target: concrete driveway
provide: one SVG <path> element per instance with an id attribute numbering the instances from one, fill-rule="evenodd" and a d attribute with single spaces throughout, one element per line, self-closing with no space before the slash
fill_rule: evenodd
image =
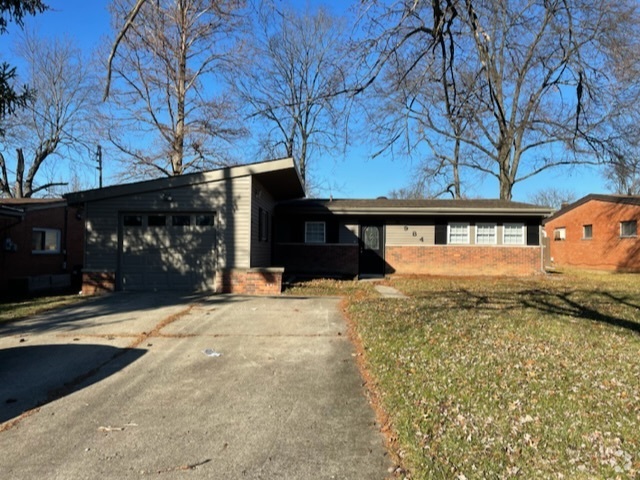
<path id="1" fill-rule="evenodd" d="M 185 478 L 246 479 L 383 479 L 390 465 L 373 412 L 366 399 L 336 298 L 267 298 L 228 296 L 188 297 L 166 294 L 122 294 L 92 299 L 56 313 L 0 327 L 0 476 L 7 479 Z"/>

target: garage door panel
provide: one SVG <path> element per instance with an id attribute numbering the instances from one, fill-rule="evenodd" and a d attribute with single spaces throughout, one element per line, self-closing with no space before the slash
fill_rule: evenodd
<path id="1" fill-rule="evenodd" d="M 142 214 L 143 225 L 123 228 L 122 248 L 120 259 L 122 286 L 123 290 L 163 290 L 167 289 L 196 290 L 213 288 L 215 269 L 215 241 L 216 235 L 214 226 L 148 226 L 148 215 Z M 171 215 L 191 215 L 192 223 L 194 218 L 193 214 L 172 213 Z"/>

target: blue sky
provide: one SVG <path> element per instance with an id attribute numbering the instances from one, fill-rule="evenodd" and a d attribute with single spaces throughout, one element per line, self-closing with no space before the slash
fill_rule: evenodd
<path id="1" fill-rule="evenodd" d="M 345 156 L 339 155 L 334 156 L 326 155 L 316 161 L 313 173 L 324 187 L 318 192 L 322 196 L 368 198 L 386 195 L 392 190 L 407 186 L 410 182 L 416 165 L 407 160 L 382 156 L 371 159 L 371 151 L 366 138 L 359 142 L 356 138 Z M 35 30 L 39 35 L 48 36 L 66 35 L 89 54 L 102 42 L 111 42 L 113 38 L 107 7 L 109 0 L 46 0 L 51 10 L 25 21 L 26 27 Z M 553 187 L 574 192 L 577 198 L 587 194 L 607 191 L 601 172 L 593 167 L 551 170 L 515 186 L 513 200 L 527 201 L 531 195 L 542 189 Z M 498 197 L 498 186 L 495 180 L 485 177 L 466 185 L 465 192 L 467 196 L 493 198 Z M 109 164 L 108 152 L 105 156 L 105 184 L 115 183 L 114 170 Z M 97 187 L 97 174 L 87 173 L 87 187 Z M 12 35 L 5 35 L 2 40 L 6 48 L 12 41 L 16 27 L 12 25 L 10 29 Z M 337 11 L 349 2 L 334 0 L 329 2 Z M 258 161 L 262 158 L 254 158 L 246 161 Z"/>

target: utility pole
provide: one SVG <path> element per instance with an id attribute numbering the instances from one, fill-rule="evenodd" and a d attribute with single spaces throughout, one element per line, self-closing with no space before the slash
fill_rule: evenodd
<path id="1" fill-rule="evenodd" d="M 103 178 L 102 173 L 103 169 L 102 164 L 102 152 L 101 145 L 98 145 L 96 154 L 97 158 L 98 167 L 97 168 L 99 172 L 99 188 L 103 188 Z"/>

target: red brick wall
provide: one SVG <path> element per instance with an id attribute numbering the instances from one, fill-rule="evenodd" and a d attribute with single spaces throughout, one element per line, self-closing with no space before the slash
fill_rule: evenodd
<path id="1" fill-rule="evenodd" d="M 216 292 L 227 293 L 253 295 L 279 295 L 282 290 L 282 282 L 283 268 L 257 268 L 246 270 L 236 269 L 226 270 L 219 272 L 216 278 Z"/>
<path id="2" fill-rule="evenodd" d="M 550 240 L 550 253 L 553 260 L 553 265 L 596 269 L 626 271 L 640 271 L 640 238 L 620 238 L 620 221 L 636 220 L 640 226 L 640 206 L 596 200 L 591 200 L 550 221 L 545 226 L 545 231 Z M 554 241 L 554 230 L 558 227 L 566 227 L 566 241 Z M 592 224 L 593 234 L 591 240 L 583 239 L 583 225 Z"/>
<path id="3" fill-rule="evenodd" d="M 322 245 L 304 244 L 278 244 L 275 249 L 274 264 L 285 268 L 286 273 L 320 274 L 354 276 L 358 275 L 359 249 L 358 245 L 349 245 L 327 244 Z"/>
<path id="4" fill-rule="evenodd" d="M 443 275 L 510 275 L 520 276 L 536 274 L 542 272 L 541 247 L 537 246 L 521 246 L 517 247 L 495 246 L 463 246 L 438 245 L 434 246 L 386 246 L 386 253 L 387 273 L 410 274 Z"/>
<path id="5" fill-rule="evenodd" d="M 82 276 L 82 295 L 92 295 L 102 293 L 111 292 L 115 290 L 115 272 L 84 272 Z"/>
<path id="6" fill-rule="evenodd" d="M 17 218 L 0 218 L 0 291 L 7 289 L 9 280 L 15 278 L 51 274 L 58 274 L 73 273 L 74 267 L 83 265 L 84 227 L 83 220 L 76 217 L 77 209 L 69 207 L 66 212 L 67 222 L 66 263 L 64 251 L 53 254 L 32 254 L 32 228 L 48 228 L 61 230 L 61 245 L 64 250 L 65 212 L 64 207 L 29 210 L 21 222 L 16 224 Z M 5 241 L 8 237 L 16 246 L 16 251 L 5 251 Z"/>

